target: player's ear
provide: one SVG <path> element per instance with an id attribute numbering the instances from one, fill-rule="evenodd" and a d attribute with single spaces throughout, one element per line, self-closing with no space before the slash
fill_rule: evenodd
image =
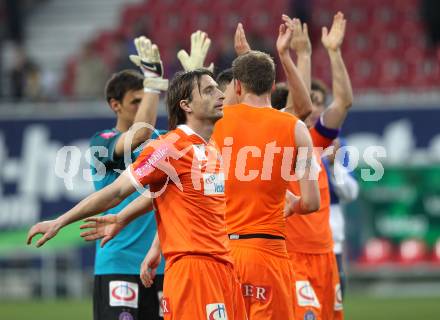
<path id="1" fill-rule="evenodd" d="M 234 80 L 234 88 L 235 92 L 239 97 L 242 93 L 242 88 L 241 84 L 239 80 L 234 79 L 233 82 Z"/>
<path id="2" fill-rule="evenodd" d="M 187 113 L 191 113 L 192 111 L 191 106 L 190 108 L 189 101 L 187 100 L 181 100 L 179 104 L 180 108 L 186 112 Z"/>
<path id="3" fill-rule="evenodd" d="M 271 93 L 273 93 L 274 92 L 276 88 L 276 85 L 275 80 L 272 85 Z"/>
<path id="4" fill-rule="evenodd" d="M 121 110 L 121 103 L 117 100 L 113 98 L 111 98 L 109 102 L 109 105 L 110 107 L 116 114 L 120 112 Z"/>

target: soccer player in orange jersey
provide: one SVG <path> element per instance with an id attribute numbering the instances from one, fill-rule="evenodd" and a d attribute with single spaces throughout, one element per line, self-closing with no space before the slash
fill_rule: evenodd
<path id="1" fill-rule="evenodd" d="M 293 319 L 293 275 L 285 244 L 286 231 L 285 219 L 283 215 L 284 198 L 290 176 L 299 160 L 296 156 L 297 148 L 304 147 L 308 151 L 305 165 L 309 172 L 312 165 L 312 143 L 307 129 L 303 122 L 292 116 L 274 109 L 270 106 L 270 96 L 275 77 L 275 65 L 269 55 L 258 51 L 248 51 L 235 59 L 232 66 L 233 80 L 226 88 L 228 103 L 237 103 L 224 107 L 224 118 L 216 123 L 213 136 L 222 153 L 225 166 L 226 221 L 231 245 L 232 253 L 242 286 L 242 290 L 249 319 L 274 319 L 278 320 Z M 280 27 L 277 48 L 281 61 L 291 83 L 297 87 L 297 99 L 311 104 L 310 97 L 297 72 L 289 53 L 291 31 L 283 23 Z M 303 175 L 299 181 L 301 188 L 301 199 L 294 204 L 295 211 L 305 213 L 316 210 L 319 206 L 319 193 L 316 181 L 306 179 L 307 175 Z M 245 34 L 240 24 L 237 29 L 237 35 Z"/>
<path id="2" fill-rule="evenodd" d="M 100 238 L 95 236 L 101 229 L 96 226 L 103 224 L 106 231 L 124 226 L 129 221 L 119 221 L 120 215 L 131 211 L 141 215 L 154 203 L 161 247 L 166 260 L 166 269 L 162 305 L 165 319 L 193 320 L 218 319 L 246 319 L 241 289 L 233 267 L 224 217 L 225 207 L 224 184 L 224 176 L 221 165 L 221 158 L 216 148 L 209 143 L 215 122 L 223 116 L 223 94 L 218 88 L 209 71 L 204 69 L 198 69 L 193 71 L 177 73 L 171 82 L 167 94 L 167 105 L 169 113 L 169 123 L 171 131 L 158 140 L 149 142 L 141 154 L 133 164 L 111 184 L 86 198 L 61 217 L 63 221 L 77 220 L 106 210 L 118 204 L 135 190 L 144 191 L 143 195 L 139 197 L 117 215 L 99 217 L 86 224 L 93 229 L 82 234 L 85 238 Z M 146 257 L 147 262 L 143 264 L 155 268 L 159 255 L 150 252 Z M 143 273 L 143 283 L 148 285 L 152 282 Z M 29 241 L 38 232 L 31 232 L 29 236 Z M 143 190 L 143 186 L 149 184 L 150 190 Z M 108 234 L 105 241 L 112 237 Z"/>
<path id="3" fill-rule="evenodd" d="M 335 256 L 333 252 L 333 242 L 329 219 L 330 209 L 330 196 L 326 171 L 319 157 L 321 168 L 318 179 L 321 197 L 321 208 L 316 212 L 307 216 L 299 215 L 292 215 L 287 221 L 287 248 L 293 264 L 295 273 L 295 288 L 296 294 L 295 315 L 297 320 L 310 319 L 343 319 L 343 311 L 338 272 Z M 286 16 L 287 23 L 292 25 L 294 32 L 292 43 L 292 49 L 296 50 L 298 67 L 304 80 L 312 94 L 313 105 L 311 109 L 299 110 L 298 107 L 307 107 L 307 105 L 300 105 L 287 102 L 285 110 L 294 114 L 308 115 L 305 121 L 310 130 L 313 141 L 315 147 L 326 148 L 331 145 L 344 121 L 353 99 L 350 80 L 343 61 L 340 49 L 344 36 L 346 22 L 341 12 L 335 15 L 330 32 L 324 26 L 322 34 L 322 42 L 327 50 L 330 58 L 333 80 L 333 89 L 334 101 L 325 109 L 325 92 L 319 82 L 312 82 L 310 72 L 311 50 L 310 41 L 308 37 L 306 25 L 302 27 L 298 19 L 291 20 Z M 293 181 L 290 188 L 294 193 L 299 194 L 299 185 Z"/>
<path id="4" fill-rule="evenodd" d="M 131 55 L 130 60 L 140 67 L 143 76 L 133 70 L 123 70 L 112 75 L 105 87 L 106 102 L 115 114 L 116 120 L 114 128 L 98 132 L 90 139 L 91 161 L 91 171 L 95 189 L 101 189 L 114 181 L 126 167 L 130 159 L 135 159 L 140 152 L 140 146 L 149 138 L 156 121 L 160 90 L 166 90 L 169 81 L 162 78 L 163 68 L 158 47 L 142 35 L 134 40 L 138 55 Z M 105 248 L 96 247 L 94 267 L 93 320 L 113 320 L 121 318 L 136 320 L 147 318 L 153 320 L 163 319 L 160 315 L 160 302 L 159 298 L 162 294 L 163 264 L 158 271 L 159 275 L 153 288 L 144 288 L 139 277 L 139 265 L 145 256 L 156 233 L 156 222 L 153 215 L 147 215 L 138 219 L 121 233 Z M 63 227 L 57 219 L 37 223 L 32 230 L 45 230 L 46 237 L 53 235 Z M 134 192 L 116 207 L 102 214 L 107 215 L 118 211 L 140 195 Z"/>

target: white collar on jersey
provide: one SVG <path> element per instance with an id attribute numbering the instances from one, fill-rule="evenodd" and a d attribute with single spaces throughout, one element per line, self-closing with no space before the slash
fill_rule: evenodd
<path id="1" fill-rule="evenodd" d="M 205 143 L 207 143 L 205 139 L 198 134 L 191 128 L 187 125 L 185 124 L 183 124 L 176 127 L 181 130 L 186 134 L 189 136 L 190 135 L 195 135 L 202 139 Z"/>

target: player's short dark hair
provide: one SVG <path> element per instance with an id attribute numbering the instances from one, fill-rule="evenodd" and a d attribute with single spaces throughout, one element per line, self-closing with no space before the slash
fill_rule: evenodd
<path id="1" fill-rule="evenodd" d="M 213 76 L 212 72 L 206 69 L 197 69 L 192 71 L 181 71 L 176 73 L 170 82 L 166 97 L 166 103 L 168 112 L 169 128 L 171 130 L 175 129 L 177 126 L 186 122 L 186 115 L 184 110 L 180 106 L 180 100 L 192 100 L 192 92 L 196 84 L 200 90 L 200 82 L 203 75 Z"/>
<path id="2" fill-rule="evenodd" d="M 143 89 L 143 82 L 144 78 L 138 71 L 126 69 L 119 72 L 113 74 L 107 82 L 105 88 L 105 97 L 107 102 L 110 103 L 111 99 L 115 99 L 121 103 L 126 93 L 131 90 L 138 90 Z"/>
<path id="3" fill-rule="evenodd" d="M 224 70 L 217 75 L 216 81 L 221 91 L 224 91 L 224 88 L 222 87 L 226 87 L 233 79 L 233 73 L 232 68 L 229 68 Z"/>
<path id="4" fill-rule="evenodd" d="M 272 93 L 271 96 L 271 101 L 272 107 L 279 110 L 284 108 L 286 107 L 288 94 L 289 93 L 287 85 L 285 82 L 281 82 L 276 84 L 275 89 Z"/>
<path id="5" fill-rule="evenodd" d="M 247 53 L 239 56 L 232 62 L 233 78 L 241 82 L 245 88 L 245 89 L 258 96 L 270 92 L 275 79 L 275 64 L 272 58 L 266 53 L 259 51 L 250 51 Z"/>
<path id="6" fill-rule="evenodd" d="M 323 81 L 319 79 L 313 78 L 311 81 L 311 90 L 314 91 L 319 91 L 323 94 L 324 102 L 327 100 L 328 92 L 329 91 L 327 86 Z"/>

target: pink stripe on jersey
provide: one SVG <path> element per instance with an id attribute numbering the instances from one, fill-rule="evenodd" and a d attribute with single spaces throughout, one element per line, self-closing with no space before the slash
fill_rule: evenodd
<path id="1" fill-rule="evenodd" d="M 110 132 L 105 132 L 100 134 L 100 136 L 106 139 L 109 139 L 113 137 L 118 133 L 113 131 L 112 131 Z"/>

